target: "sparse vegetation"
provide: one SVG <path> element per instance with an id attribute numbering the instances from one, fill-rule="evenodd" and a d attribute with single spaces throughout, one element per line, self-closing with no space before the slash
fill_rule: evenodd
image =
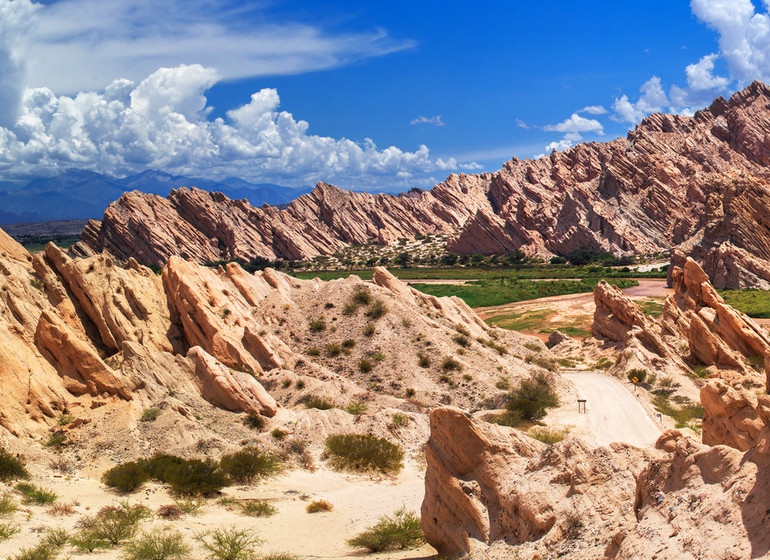
<path id="1" fill-rule="evenodd" d="M 319 396 L 311 395 L 304 402 L 305 408 L 310 409 L 328 410 L 333 408 L 337 408 L 337 405 L 331 400 L 327 398 Z"/>
<path id="2" fill-rule="evenodd" d="M 14 498 L 10 494 L 6 493 L 1 495 L 0 496 L 0 516 L 5 516 L 10 515 L 17 511 L 18 506 Z"/>
<path id="3" fill-rule="evenodd" d="M 510 379 L 507 377 L 502 377 L 496 382 L 495 387 L 498 389 L 502 391 L 506 391 L 510 389 Z"/>
<path id="4" fill-rule="evenodd" d="M 373 365 L 372 362 L 367 359 L 361 359 L 358 363 L 358 369 L 363 373 L 369 373 L 373 369 Z"/>
<path id="5" fill-rule="evenodd" d="M 156 420 L 159 415 L 161 411 L 157 408 L 147 408 L 149 409 L 144 409 L 140 418 L 141 422 L 150 422 Z"/>
<path id="6" fill-rule="evenodd" d="M 656 410 L 661 413 L 671 417 L 675 422 L 676 428 L 690 428 L 696 431 L 700 432 L 700 421 L 703 417 L 704 411 L 703 406 L 699 403 L 684 403 L 679 407 L 670 402 L 665 394 L 656 394 L 653 398 L 652 403 Z"/>
<path id="7" fill-rule="evenodd" d="M 244 424 L 249 427 L 258 431 L 262 431 L 266 425 L 266 421 L 263 417 L 258 414 L 254 412 L 249 412 L 244 418 Z"/>
<path id="8" fill-rule="evenodd" d="M 309 328 L 311 332 L 318 332 L 322 331 L 326 329 L 326 323 L 323 317 L 318 318 L 310 321 L 309 324 Z"/>
<path id="9" fill-rule="evenodd" d="M 378 298 L 371 305 L 365 314 L 369 317 L 376 320 L 387 314 L 388 308 L 382 300 Z"/>
<path id="10" fill-rule="evenodd" d="M 58 495 L 52 490 L 40 487 L 29 483 L 23 482 L 17 484 L 14 489 L 22 495 L 22 503 L 27 504 L 47 505 L 52 504 L 58 499 Z"/>
<path id="11" fill-rule="evenodd" d="M 276 475 L 282 470 L 283 464 L 279 457 L 269 452 L 260 450 L 254 447 L 246 447 L 237 452 L 223 456 L 220 461 L 220 467 L 231 479 L 238 483 L 250 483 L 259 478 L 263 478 Z"/>
<path id="12" fill-rule="evenodd" d="M 185 543 L 183 535 L 178 531 L 167 527 L 163 527 L 142 532 L 136 539 L 126 544 L 124 548 L 126 560 L 170 560 L 182 558 L 191 552 L 191 547 Z"/>
<path id="13" fill-rule="evenodd" d="M 569 427 L 558 428 L 552 427 L 533 427 L 526 433 L 531 437 L 549 445 L 552 445 L 561 441 L 566 438 L 571 431 Z"/>
<path id="14" fill-rule="evenodd" d="M 350 414 L 358 416 L 363 414 L 368 410 L 368 405 L 361 401 L 353 401 L 346 406 L 345 410 Z"/>
<path id="15" fill-rule="evenodd" d="M 267 500 L 247 500 L 240 503 L 241 512 L 245 515 L 255 517 L 269 517 L 277 513 L 277 508 Z"/>
<path id="16" fill-rule="evenodd" d="M 342 434 L 328 437 L 325 442 L 325 456 L 329 458 L 334 468 L 340 470 L 364 471 L 377 470 L 389 474 L 397 474 L 403 466 L 403 459 L 404 453 L 401 447 L 383 438 L 379 438 L 369 434 Z"/>
<path id="17" fill-rule="evenodd" d="M 417 352 L 418 361 L 418 365 L 423 368 L 427 368 L 431 366 L 431 362 L 428 356 L 421 352 Z"/>
<path id="18" fill-rule="evenodd" d="M 470 340 L 466 335 L 457 333 L 459 334 L 454 335 L 453 337 L 453 341 L 462 347 L 468 347 L 470 344 Z"/>
<path id="19" fill-rule="evenodd" d="M 414 512 L 408 512 L 403 507 L 391 516 L 384 516 L 373 526 L 346 542 L 352 547 L 369 549 L 372 553 L 393 549 L 402 549 L 414 547 L 423 541 L 423 536 L 420 519 Z"/>
<path id="20" fill-rule="evenodd" d="M 109 487 L 114 488 L 123 493 L 129 493 L 134 491 L 150 479 L 149 475 L 143 467 L 138 462 L 128 462 L 111 468 L 104 473 L 102 477 L 102 482 Z"/>
<path id="21" fill-rule="evenodd" d="M 358 286 L 354 291 L 351 297 L 353 303 L 360 306 L 363 305 L 368 305 L 372 302 L 372 297 L 368 289 L 363 286 Z"/>
<path id="22" fill-rule="evenodd" d="M 405 414 L 400 412 L 396 412 L 391 416 L 391 420 L 392 424 L 396 427 L 403 427 L 409 424 L 409 417 Z"/>
<path id="23" fill-rule="evenodd" d="M 171 521 L 179 520 L 184 514 L 183 510 L 176 504 L 167 504 L 161 506 L 156 510 L 156 514 L 159 518 Z"/>
<path id="24" fill-rule="evenodd" d="M 453 358 L 449 356 L 443 359 L 441 366 L 442 371 L 446 372 L 451 371 L 462 371 L 462 364 Z"/>
<path id="25" fill-rule="evenodd" d="M 20 532 L 19 526 L 13 523 L 0 523 L 0 542 L 8 539 L 19 532 Z"/>
<path id="26" fill-rule="evenodd" d="M 0 446 L 0 481 L 5 482 L 17 479 L 29 479 L 29 474 L 25 467 L 24 460 L 21 456 L 16 456 L 10 453 L 5 449 Z"/>
<path id="27" fill-rule="evenodd" d="M 556 392 L 551 386 L 545 374 L 537 374 L 530 379 L 522 381 L 519 386 L 510 392 L 506 406 L 507 411 L 514 417 L 519 416 L 525 421 L 533 421 L 541 419 L 545 416 L 547 409 L 559 406 L 559 400 Z"/>
<path id="28" fill-rule="evenodd" d="M 333 505 L 326 500 L 321 499 L 319 500 L 315 500 L 309 503 L 306 507 L 307 514 L 308 513 L 329 512 L 333 510 Z"/>
<path id="29" fill-rule="evenodd" d="M 307 349 L 306 353 L 310 356 L 312 357 L 316 357 L 320 355 L 320 351 L 316 346 L 312 346 Z"/>
<path id="30" fill-rule="evenodd" d="M 636 368 L 630 370 L 625 374 L 630 382 L 635 383 L 644 384 L 647 378 L 648 373 L 647 370 L 642 369 Z"/>
<path id="31" fill-rule="evenodd" d="M 235 527 L 219 528 L 202 534 L 196 535 L 196 539 L 208 553 L 208 560 L 256 560 L 258 556 L 256 551 L 263 541 L 256 535 L 252 529 L 239 529 Z"/>
<path id="32" fill-rule="evenodd" d="M 363 332 L 364 336 L 368 337 L 372 337 L 375 334 L 376 330 L 374 326 L 370 324 L 365 327 Z"/>
<path id="33" fill-rule="evenodd" d="M 340 345 L 332 343 L 325 346 L 325 352 L 328 357 L 337 357 L 342 353 L 342 349 Z"/>
<path id="34" fill-rule="evenodd" d="M 270 432 L 272 437 L 278 441 L 280 441 L 284 440 L 287 434 L 283 430 L 276 428 Z"/>

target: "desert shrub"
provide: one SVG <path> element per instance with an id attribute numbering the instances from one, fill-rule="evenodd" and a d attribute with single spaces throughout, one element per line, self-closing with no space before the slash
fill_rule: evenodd
<path id="1" fill-rule="evenodd" d="M 361 401 L 354 401 L 347 405 L 345 409 L 348 413 L 357 416 L 361 415 L 366 412 L 368 408 L 367 404 Z"/>
<path id="2" fill-rule="evenodd" d="M 367 316 L 375 320 L 380 318 L 385 315 L 388 311 L 386 304 L 382 300 L 378 298 L 373 302 L 369 308 L 366 313 Z"/>
<path id="3" fill-rule="evenodd" d="M 342 353 L 342 349 L 340 345 L 332 343 L 325 346 L 325 352 L 328 357 L 337 357 Z"/>
<path id="4" fill-rule="evenodd" d="M 18 508 L 17 504 L 15 500 L 11 495 L 7 493 L 0 495 L 0 516 L 12 514 L 16 512 Z"/>
<path id="5" fill-rule="evenodd" d="M 62 432 L 57 431 L 51 433 L 46 440 L 43 445 L 47 447 L 59 448 L 66 442 L 67 438 L 66 434 Z"/>
<path id="6" fill-rule="evenodd" d="M 56 502 L 45 512 L 50 515 L 57 516 L 72 515 L 76 513 L 76 511 L 72 505 L 68 503 L 64 502 Z"/>
<path id="7" fill-rule="evenodd" d="M 448 356 L 443 360 L 441 365 L 441 369 L 446 372 L 451 371 L 462 371 L 462 364 L 453 358 Z"/>
<path id="8" fill-rule="evenodd" d="M 90 533 L 90 537 L 95 541 L 100 540 L 105 542 L 112 546 L 117 546 L 122 542 L 132 538 L 137 534 L 139 520 L 136 511 L 127 510 L 125 507 L 108 506 L 101 509 L 94 517 L 82 519 L 80 523 L 83 534 Z"/>
<path id="9" fill-rule="evenodd" d="M 367 305 L 372 302 L 372 297 L 369 291 L 366 287 L 360 286 L 355 289 L 351 297 L 352 302 L 357 305 Z"/>
<path id="10" fill-rule="evenodd" d="M 507 410 L 502 413 L 491 415 L 486 418 L 488 422 L 504 426 L 517 428 L 522 426 L 523 424 L 527 423 L 523 417 L 520 411 L 515 411 Z"/>
<path id="11" fill-rule="evenodd" d="M 46 545 L 41 543 L 36 546 L 31 548 L 23 548 L 15 555 L 7 558 L 9 560 L 54 560 L 58 554 L 58 549 Z"/>
<path id="12" fill-rule="evenodd" d="M 0 541 L 7 540 L 20 531 L 20 529 L 18 525 L 11 523 L 0 523 Z"/>
<path id="13" fill-rule="evenodd" d="M 764 356 L 755 355 L 753 356 L 749 356 L 745 358 L 746 365 L 748 365 L 757 371 L 760 372 L 764 371 Z"/>
<path id="14" fill-rule="evenodd" d="M 372 362 L 367 359 L 361 359 L 358 363 L 358 368 L 361 372 L 366 373 L 370 373 L 373 368 L 373 366 Z"/>
<path id="15" fill-rule="evenodd" d="M 157 453 L 150 458 L 138 461 L 138 463 L 144 470 L 150 478 L 166 483 L 173 472 L 187 461 L 183 458 L 161 453 Z"/>
<path id="16" fill-rule="evenodd" d="M 705 378 L 709 376 L 709 371 L 707 366 L 703 365 L 696 365 L 691 368 L 693 372 L 697 377 L 701 378 Z"/>
<path id="17" fill-rule="evenodd" d="M 378 552 L 391 549 L 401 549 L 414 547 L 423 541 L 423 536 L 420 519 L 414 512 L 407 512 L 403 507 L 391 516 L 384 516 L 373 526 L 346 542 L 351 546 L 357 548 L 365 548 L 373 552 Z"/>
<path id="18" fill-rule="evenodd" d="M 230 484 L 226 474 L 220 469 L 218 463 L 210 459 L 203 460 L 197 459 L 192 459 L 186 461 L 177 468 L 167 473 L 163 481 L 169 484 L 173 492 L 182 495 L 203 495 L 215 493 Z"/>
<path id="19" fill-rule="evenodd" d="M 68 414 L 62 413 L 57 418 L 57 424 L 60 426 L 65 426 L 73 422 L 74 421 L 74 417 Z"/>
<path id="20" fill-rule="evenodd" d="M 539 345 L 535 343 L 526 343 L 522 345 L 529 350 L 537 353 L 542 351 L 542 347 Z"/>
<path id="21" fill-rule="evenodd" d="M 78 552 L 91 553 L 100 548 L 109 548 L 111 544 L 92 530 L 83 528 L 70 537 L 69 542 Z"/>
<path id="22" fill-rule="evenodd" d="M 183 535 L 176 530 L 165 527 L 142 532 L 136 539 L 126 544 L 124 548 L 126 560 L 169 560 L 183 558 L 191 551 L 190 546 L 185 543 Z"/>
<path id="23" fill-rule="evenodd" d="M 509 389 L 510 389 L 510 379 L 506 377 L 502 377 L 496 382 L 495 386 L 497 389 L 505 391 Z"/>
<path id="24" fill-rule="evenodd" d="M 344 349 L 350 349 L 356 346 L 356 341 L 352 339 L 344 339 L 341 345 Z"/>
<path id="25" fill-rule="evenodd" d="M 259 556 L 259 560 L 300 560 L 300 558 L 292 554 L 285 552 L 272 552 Z"/>
<path id="26" fill-rule="evenodd" d="M 68 543 L 69 539 L 66 529 L 60 527 L 58 528 L 48 528 L 45 533 L 43 538 L 40 544 L 46 546 L 56 549 L 59 549 L 63 547 Z"/>
<path id="27" fill-rule="evenodd" d="M 463 347 L 468 347 L 470 344 L 470 340 L 466 335 L 457 333 L 459 334 L 454 335 L 453 338 L 454 342 Z"/>
<path id="28" fill-rule="evenodd" d="M 383 361 L 386 357 L 384 353 L 378 351 L 378 352 L 371 353 L 370 358 L 377 362 Z"/>
<path id="29" fill-rule="evenodd" d="M 674 379 L 672 376 L 665 376 L 667 377 L 662 377 L 658 383 L 659 387 L 666 389 L 670 389 L 674 387 L 675 384 Z"/>
<path id="30" fill-rule="evenodd" d="M 43 488 L 29 483 L 20 483 L 15 486 L 15 489 L 23 495 L 22 502 L 25 504 L 31 504 L 46 505 L 54 503 L 58 498 L 57 494 L 52 490 Z"/>
<path id="31" fill-rule="evenodd" d="M 175 503 L 185 514 L 194 515 L 198 514 L 203 506 L 206 504 L 206 500 L 201 498 L 190 497 L 175 499 Z"/>
<path id="32" fill-rule="evenodd" d="M 571 431 L 569 427 L 560 428 L 548 427 L 534 427 L 527 432 L 527 435 L 533 438 L 549 445 L 552 445 L 563 440 Z"/>
<path id="33" fill-rule="evenodd" d="M 478 336 L 477 341 L 484 345 L 497 351 L 501 355 L 507 354 L 507 349 L 504 345 L 497 343 L 493 338 L 485 339 Z"/>
<path id="34" fill-rule="evenodd" d="M 299 379 L 296 381 L 296 385 L 295 385 L 298 390 L 301 390 L 305 388 L 305 380 L 301 379 Z"/>
<path id="35" fill-rule="evenodd" d="M 544 374 L 537 374 L 531 379 L 522 381 L 520 385 L 509 394 L 509 400 L 506 406 L 507 410 L 511 412 L 517 411 L 526 420 L 531 421 L 538 420 L 544 417 L 547 409 L 559 406 L 558 396 L 554 390 L 550 385 L 547 378 Z"/>
<path id="36" fill-rule="evenodd" d="M 181 518 L 184 513 L 182 509 L 176 504 L 167 504 L 159 507 L 156 511 L 156 515 L 160 518 L 167 520 L 177 520 Z"/>
<path id="37" fill-rule="evenodd" d="M 328 410 L 333 408 L 337 408 L 336 404 L 331 400 L 327 398 L 313 395 L 308 397 L 304 402 L 305 408 L 310 409 Z"/>
<path id="38" fill-rule="evenodd" d="M 306 512 L 308 513 L 329 512 L 333 510 L 333 505 L 326 500 L 320 499 L 322 500 L 315 500 L 309 503 L 306 507 Z"/>
<path id="39" fill-rule="evenodd" d="M 141 422 L 150 422 L 156 420 L 160 414 L 160 410 L 156 408 L 147 408 L 149 409 L 144 409 L 140 418 Z"/>
<path id="40" fill-rule="evenodd" d="M 63 474 L 71 472 L 73 468 L 71 462 L 66 458 L 61 456 L 57 456 L 49 462 L 49 467 L 53 470 L 57 471 Z"/>
<path id="41" fill-rule="evenodd" d="M 413 388 L 407 388 L 405 392 L 407 398 L 409 398 L 415 396 L 416 392 L 417 391 Z"/>
<path id="42" fill-rule="evenodd" d="M 118 465 L 106 471 L 102 477 L 102 482 L 109 487 L 114 488 L 123 493 L 129 493 L 134 491 L 147 481 L 150 477 L 143 466 L 134 461 Z"/>
<path id="43" fill-rule="evenodd" d="M 342 309 L 343 315 L 347 316 L 355 314 L 359 307 L 357 304 L 353 303 L 348 303 L 343 306 L 343 311 Z"/>
<path id="44" fill-rule="evenodd" d="M 577 512 L 573 512 L 566 515 L 564 526 L 564 533 L 567 539 L 573 540 L 579 538 L 585 526 L 581 516 Z"/>
<path id="45" fill-rule="evenodd" d="M 10 453 L 0 446 L 0 481 L 5 482 L 16 479 L 29 479 L 29 474 L 25 467 L 23 459 Z"/>
<path id="46" fill-rule="evenodd" d="M 635 378 L 637 383 L 642 384 L 646 381 L 648 372 L 646 370 L 638 368 L 634 368 L 627 372 L 627 379 L 633 383 Z"/>
<path id="47" fill-rule="evenodd" d="M 322 331 L 326 329 L 326 323 L 324 317 L 320 317 L 317 319 L 311 320 L 309 323 L 309 328 L 311 332 L 318 332 Z"/>
<path id="48" fill-rule="evenodd" d="M 249 483 L 258 478 L 262 478 L 275 475 L 283 469 L 283 462 L 275 455 L 266 451 L 262 451 L 254 447 L 247 447 L 237 452 L 223 456 L 220 461 L 220 467 L 230 478 L 239 483 Z"/>
<path id="49" fill-rule="evenodd" d="M 306 353 L 310 356 L 312 357 L 316 357 L 320 355 L 320 351 L 316 346 L 312 346 L 307 349 Z"/>
<path id="50" fill-rule="evenodd" d="M 391 417 L 391 421 L 394 426 L 399 427 L 403 427 L 409 424 L 409 418 L 406 414 L 399 412 L 395 412 Z"/>
<path id="51" fill-rule="evenodd" d="M 277 428 L 270 432 L 272 437 L 278 441 L 280 441 L 284 440 L 287 434 L 282 430 L 281 430 Z"/>
<path id="52" fill-rule="evenodd" d="M 430 367 L 431 363 L 430 358 L 421 352 L 417 352 L 418 361 L 418 365 L 423 368 L 427 368 Z"/>
<path id="53" fill-rule="evenodd" d="M 267 500 L 249 500 L 240 503 L 241 512 L 245 515 L 255 517 L 269 517 L 277 513 L 277 508 Z"/>
<path id="54" fill-rule="evenodd" d="M 372 337 L 375 334 L 376 330 L 374 326 L 374 325 L 369 324 L 371 325 L 366 325 L 363 332 L 364 336 L 368 337 Z"/>
<path id="55" fill-rule="evenodd" d="M 266 424 L 266 420 L 258 414 L 252 411 L 247 414 L 244 418 L 244 424 L 249 427 L 256 430 L 261 431 L 265 428 Z"/>
<path id="56" fill-rule="evenodd" d="M 325 455 L 329 457 L 334 468 L 341 470 L 366 471 L 375 469 L 387 473 L 398 473 L 403 466 L 403 451 L 401 447 L 383 438 L 378 438 L 370 434 L 343 434 L 329 436 L 325 442 Z"/>
<path id="57" fill-rule="evenodd" d="M 195 536 L 207 552 L 209 560 L 257 560 L 257 555 L 256 549 L 264 542 L 250 529 L 239 529 L 235 527 L 221 528 Z"/>

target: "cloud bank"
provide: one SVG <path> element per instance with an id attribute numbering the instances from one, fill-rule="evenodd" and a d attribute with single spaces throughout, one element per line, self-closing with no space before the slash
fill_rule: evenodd
<path id="1" fill-rule="evenodd" d="M 361 145 L 345 138 L 337 139 L 309 134 L 309 124 L 280 109 L 280 99 L 277 90 L 267 88 L 253 94 L 248 103 L 227 112 L 226 118 L 208 119 L 209 109 L 205 93 L 219 78 L 219 71 L 199 65 L 183 65 L 172 68 L 161 68 L 137 84 L 127 79 L 114 80 L 103 92 L 85 92 L 72 96 L 57 96 L 50 88 L 28 88 L 22 94 L 18 117 L 13 126 L 0 128 L 0 173 L 6 177 L 50 174 L 68 167 L 84 168 L 120 176 L 149 168 L 161 169 L 171 173 L 217 178 L 235 175 L 248 180 L 275 182 L 288 185 L 304 185 L 323 180 L 365 187 L 423 184 L 434 179 L 425 177 L 427 173 L 476 168 L 474 163 L 459 164 L 455 159 L 432 158 L 426 145 L 410 153 L 395 147 L 380 149 L 368 138 Z"/>

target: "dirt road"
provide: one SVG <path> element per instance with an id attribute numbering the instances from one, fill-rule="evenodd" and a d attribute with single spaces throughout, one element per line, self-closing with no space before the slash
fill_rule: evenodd
<path id="1" fill-rule="evenodd" d="M 597 373 L 564 373 L 563 377 L 575 385 L 580 399 L 586 399 L 586 413 L 572 418 L 581 423 L 594 434 L 599 445 L 605 445 L 615 441 L 625 442 L 640 447 L 652 447 L 660 434 L 660 429 L 630 391 L 619 381 Z"/>

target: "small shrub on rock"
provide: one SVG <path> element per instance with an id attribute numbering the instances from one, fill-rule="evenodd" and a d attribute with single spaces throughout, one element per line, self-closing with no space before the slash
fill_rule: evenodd
<path id="1" fill-rule="evenodd" d="M 408 512 L 402 508 L 390 516 L 384 516 L 373 526 L 346 542 L 352 547 L 359 548 L 365 548 L 373 552 L 377 552 L 394 549 L 402 549 L 414 547 L 424 540 L 420 519 L 414 512 Z"/>

